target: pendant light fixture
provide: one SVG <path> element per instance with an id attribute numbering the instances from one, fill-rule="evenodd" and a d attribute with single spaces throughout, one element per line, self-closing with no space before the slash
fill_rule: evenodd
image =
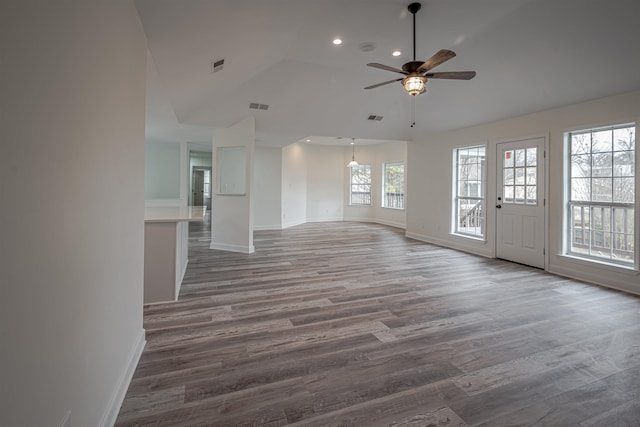
<path id="1" fill-rule="evenodd" d="M 357 167 L 358 165 L 358 164 L 355 160 L 355 138 L 352 138 L 352 143 L 351 141 L 352 149 L 352 160 L 348 163 L 347 167 L 351 168 L 353 167 Z"/>

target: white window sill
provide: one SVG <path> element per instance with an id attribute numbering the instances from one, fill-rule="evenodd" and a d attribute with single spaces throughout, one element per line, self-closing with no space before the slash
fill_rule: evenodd
<path id="1" fill-rule="evenodd" d="M 381 208 L 386 209 L 394 210 L 398 211 L 402 211 L 406 210 L 404 208 L 400 208 L 392 207 L 381 206 Z"/>
<path id="2" fill-rule="evenodd" d="M 628 265 L 625 265 L 608 262 L 605 260 L 598 260 L 590 258 L 586 258 L 578 256 L 571 254 L 558 254 L 557 256 L 562 259 L 571 262 L 586 266 L 589 266 L 611 271 L 633 275 L 638 275 L 640 273 L 632 264 Z"/>
<path id="3" fill-rule="evenodd" d="M 481 237 L 470 235 L 459 233 L 458 233 L 453 232 L 448 234 L 455 237 L 460 237 L 466 239 L 480 242 L 484 244 L 488 243 L 487 242 L 486 238 L 483 236 Z"/>

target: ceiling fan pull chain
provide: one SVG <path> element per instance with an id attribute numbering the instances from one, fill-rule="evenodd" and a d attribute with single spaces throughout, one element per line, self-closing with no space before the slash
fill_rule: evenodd
<path id="1" fill-rule="evenodd" d="M 411 100 L 411 122 L 412 122 L 410 127 L 413 128 L 415 127 L 415 97 L 412 97 Z"/>

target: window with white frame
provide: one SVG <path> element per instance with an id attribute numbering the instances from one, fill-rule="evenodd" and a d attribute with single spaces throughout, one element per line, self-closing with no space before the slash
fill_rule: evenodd
<path id="1" fill-rule="evenodd" d="M 572 255 L 630 266 L 634 264 L 635 252 L 635 124 L 616 126 L 578 131 L 566 133 L 566 141 L 568 161 L 566 201 L 566 252 Z"/>
<path id="2" fill-rule="evenodd" d="M 484 238 L 485 234 L 485 180 L 486 146 L 474 146 L 472 147 L 459 148 L 454 150 L 455 167 L 454 176 L 454 204 L 453 212 L 454 233 L 462 235 L 479 238 Z"/>
<path id="3" fill-rule="evenodd" d="M 350 168 L 350 205 L 371 205 L 371 184 L 372 180 L 371 175 L 371 165 L 367 164 L 360 164 Z"/>
<path id="4" fill-rule="evenodd" d="M 404 162 L 388 162 L 383 164 L 382 203 L 382 207 L 391 208 L 404 209 Z"/>

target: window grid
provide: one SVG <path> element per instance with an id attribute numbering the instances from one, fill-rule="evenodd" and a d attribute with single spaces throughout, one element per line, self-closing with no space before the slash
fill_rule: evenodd
<path id="1" fill-rule="evenodd" d="M 382 207 L 400 209 L 404 209 L 404 162 L 388 162 L 383 164 L 383 182 Z"/>
<path id="2" fill-rule="evenodd" d="M 367 164 L 361 164 L 350 168 L 350 205 L 371 205 L 371 165 Z"/>
<path id="3" fill-rule="evenodd" d="M 531 147 L 529 148 L 517 149 L 504 151 L 503 168 L 503 203 L 510 204 L 518 204 L 537 205 L 537 147 Z"/>
<path id="4" fill-rule="evenodd" d="M 455 150 L 456 167 L 455 174 L 454 217 L 455 233 L 480 238 L 485 237 L 485 185 L 484 181 L 485 171 L 485 146 L 475 146 Z"/>
<path id="5" fill-rule="evenodd" d="M 569 165 L 569 188 L 568 213 L 569 253 L 590 258 L 602 259 L 621 264 L 634 264 L 635 254 L 635 127 L 631 125 L 619 126 L 568 133 Z"/>

